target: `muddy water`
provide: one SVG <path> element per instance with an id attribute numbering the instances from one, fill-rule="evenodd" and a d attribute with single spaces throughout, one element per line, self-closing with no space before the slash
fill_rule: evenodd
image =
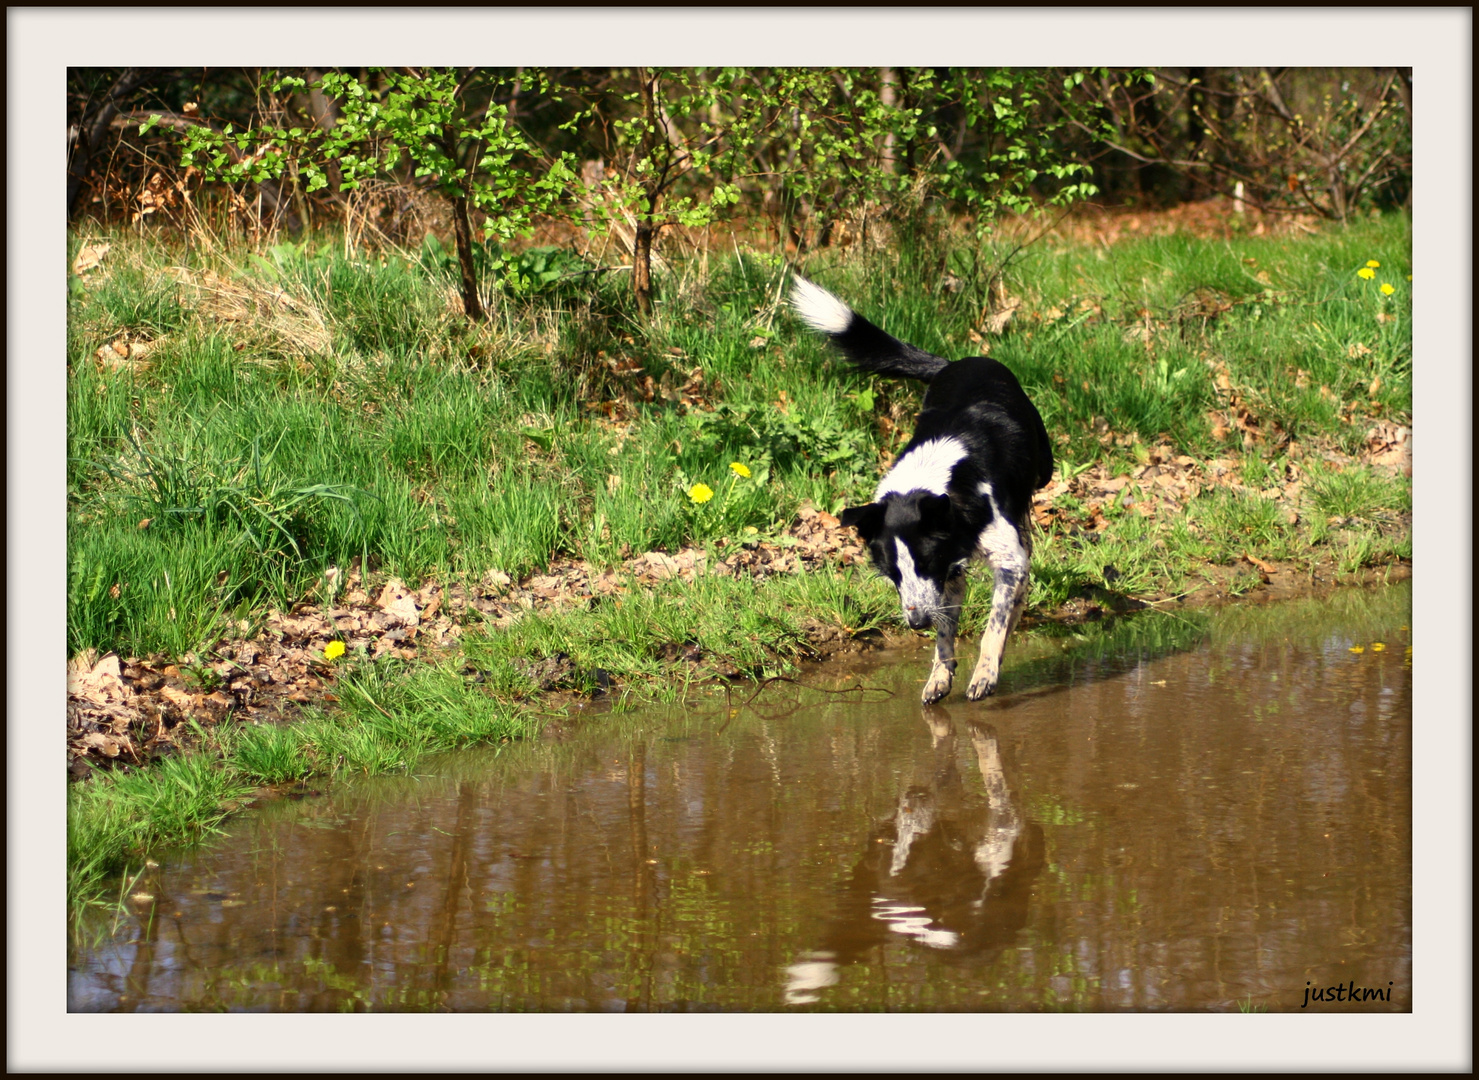
<path id="1" fill-rule="evenodd" d="M 1360 1010 L 1411 1009 L 1409 589 L 1394 588 L 1190 618 L 1150 616 L 1016 643 L 996 699 L 972 706 L 957 693 L 932 710 L 916 703 L 927 654 L 888 654 L 860 667 L 807 672 L 804 688 L 773 683 L 749 703 L 708 697 L 686 707 L 594 717 L 557 741 L 443 757 L 419 774 L 339 785 L 322 797 L 281 801 L 232 822 L 229 836 L 200 849 L 160 853 L 125 920 L 101 944 L 73 952 L 68 992 L 73 1010 L 1238 1010 L 1349 1012 L 1350 986 L 1389 994 Z"/>

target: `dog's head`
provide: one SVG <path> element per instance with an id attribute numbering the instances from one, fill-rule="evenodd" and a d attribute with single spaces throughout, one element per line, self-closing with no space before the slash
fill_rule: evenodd
<path id="1" fill-rule="evenodd" d="M 921 629 L 932 624 L 951 606 L 959 604 L 959 589 L 969 560 L 970 546 L 961 547 L 953 508 L 949 497 L 920 490 L 902 494 L 887 494 L 880 501 L 845 509 L 839 519 L 844 526 L 855 527 L 869 549 L 874 566 L 898 588 L 905 620 L 911 628 Z"/>

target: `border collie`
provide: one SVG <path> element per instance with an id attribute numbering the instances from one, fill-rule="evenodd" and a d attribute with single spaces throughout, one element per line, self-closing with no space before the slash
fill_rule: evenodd
<path id="1" fill-rule="evenodd" d="M 1050 441 L 1040 415 L 1011 372 L 993 358 L 973 357 L 951 362 L 893 338 L 821 287 L 797 276 L 789 300 L 803 322 L 828 336 L 852 365 L 878 373 L 922 380 L 928 387 L 912 438 L 878 486 L 871 503 L 845 509 L 840 518 L 866 541 L 875 568 L 897 586 L 906 622 L 914 630 L 933 625 L 936 632 L 933 666 L 922 693 L 923 703 L 934 703 L 950 693 L 955 669 L 955 639 L 966 586 L 965 571 L 972 558 L 984 558 L 994 574 L 992 608 L 966 696 L 974 702 L 994 693 L 1007 638 L 1021 616 L 1028 588 L 1031 542 L 1029 513 L 1032 493 L 1049 482 L 1054 465 Z"/>

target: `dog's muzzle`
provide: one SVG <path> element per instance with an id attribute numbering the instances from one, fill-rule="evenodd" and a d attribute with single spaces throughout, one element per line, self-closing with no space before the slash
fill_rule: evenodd
<path id="1" fill-rule="evenodd" d="M 933 621 L 930 613 L 920 606 L 906 605 L 903 612 L 905 620 L 911 629 L 919 630 L 931 626 Z"/>

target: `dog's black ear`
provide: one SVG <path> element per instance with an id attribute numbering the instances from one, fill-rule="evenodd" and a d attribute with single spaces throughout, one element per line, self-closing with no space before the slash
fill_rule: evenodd
<path id="1" fill-rule="evenodd" d="M 878 503 L 874 502 L 860 506 L 843 509 L 838 519 L 843 526 L 856 528 L 862 538 L 870 542 L 881 532 L 884 521 L 885 508 Z"/>
<path id="2" fill-rule="evenodd" d="M 921 529 L 928 532 L 949 532 L 953 526 L 952 505 L 948 495 L 926 495 L 919 499 L 918 505 Z"/>

